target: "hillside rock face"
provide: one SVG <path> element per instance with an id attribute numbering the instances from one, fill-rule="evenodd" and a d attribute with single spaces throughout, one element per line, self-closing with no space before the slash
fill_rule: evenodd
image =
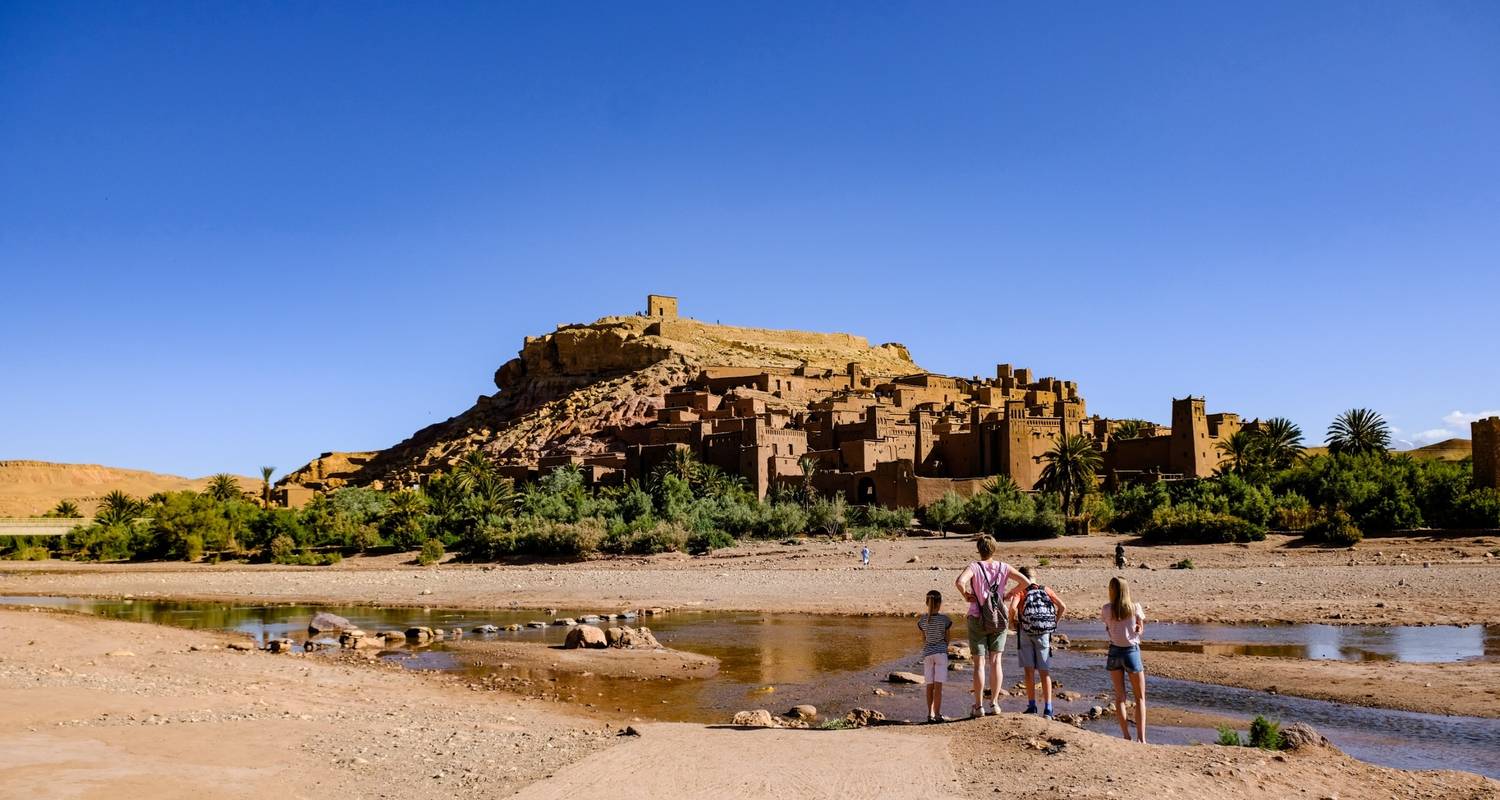
<path id="1" fill-rule="evenodd" d="M 49 510 L 62 500 L 70 500 L 77 504 L 84 516 L 91 516 L 101 497 L 109 491 L 118 489 L 137 497 L 146 497 L 154 493 L 189 490 L 201 491 L 207 483 L 208 478 L 192 478 L 91 464 L 74 464 L 27 460 L 0 460 L 0 517 L 39 515 Z M 245 492 L 259 493 L 260 480 L 245 476 L 236 476 Z"/>
<path id="2" fill-rule="evenodd" d="M 526 338 L 519 354 L 495 371 L 496 394 L 479 397 L 471 408 L 444 422 L 431 425 L 385 451 L 349 454 L 329 453 L 281 481 L 330 489 L 340 485 L 408 484 L 433 471 L 446 469 L 467 451 L 478 448 L 503 462 L 532 463 L 545 456 L 599 454 L 624 447 L 614 432 L 654 421 L 667 393 L 696 377 L 705 368 L 794 368 L 805 364 L 808 368 L 844 371 L 853 362 L 872 375 L 903 375 L 921 371 L 902 344 L 871 345 L 859 336 L 723 326 L 674 317 L 610 316 L 587 325 L 564 325 L 548 335 Z"/>

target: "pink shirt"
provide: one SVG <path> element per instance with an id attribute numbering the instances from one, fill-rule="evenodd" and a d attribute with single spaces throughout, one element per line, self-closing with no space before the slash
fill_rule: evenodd
<path id="1" fill-rule="evenodd" d="M 1139 603 L 1134 604 L 1134 615 L 1122 620 L 1115 619 L 1112 610 L 1112 605 L 1107 603 L 1101 608 L 1101 618 L 1106 628 L 1110 644 L 1120 647 L 1127 647 L 1140 644 L 1140 635 L 1136 626 L 1137 620 L 1144 623 L 1144 615 L 1143 610 Z"/>
<path id="2" fill-rule="evenodd" d="M 987 587 L 992 586 L 998 587 L 1000 593 L 1003 598 L 1011 567 L 1007 562 L 985 561 L 987 562 L 974 562 L 970 567 L 972 573 L 971 582 L 971 592 L 977 601 L 969 603 L 968 616 L 976 618 L 980 616 L 980 609 L 976 598 L 983 598 Z"/>

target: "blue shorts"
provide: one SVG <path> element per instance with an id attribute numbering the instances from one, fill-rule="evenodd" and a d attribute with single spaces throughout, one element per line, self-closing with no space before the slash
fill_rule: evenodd
<path id="1" fill-rule="evenodd" d="M 1126 647 L 1121 647 L 1111 644 L 1108 649 L 1106 666 L 1108 671 L 1115 671 L 1122 670 L 1129 673 L 1139 673 L 1144 671 L 1139 645 L 1133 645 Z"/>
<path id="2" fill-rule="evenodd" d="M 1029 634 L 1021 631 L 1017 636 L 1017 650 L 1020 667 L 1024 669 L 1031 669 L 1050 670 L 1050 633 L 1038 634 Z"/>

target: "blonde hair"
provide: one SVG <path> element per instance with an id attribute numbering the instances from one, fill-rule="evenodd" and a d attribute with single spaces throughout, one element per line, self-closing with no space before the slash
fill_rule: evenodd
<path id="1" fill-rule="evenodd" d="M 1135 613 L 1135 607 L 1132 601 L 1127 581 L 1120 577 L 1113 577 L 1109 584 L 1109 600 L 1112 614 L 1116 620 L 1122 621 L 1134 617 Z"/>
<path id="2" fill-rule="evenodd" d="M 994 539 L 987 535 L 983 535 L 976 542 L 977 549 L 981 559 L 987 560 L 993 556 L 996 550 L 996 543 Z"/>

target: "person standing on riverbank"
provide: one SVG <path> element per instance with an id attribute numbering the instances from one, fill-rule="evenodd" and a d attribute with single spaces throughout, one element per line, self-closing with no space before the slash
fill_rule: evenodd
<path id="1" fill-rule="evenodd" d="M 952 621 L 947 615 L 941 614 L 942 596 L 938 590 L 930 590 L 926 596 L 927 613 L 920 617 L 917 626 L 922 635 L 923 647 L 922 653 L 923 673 L 926 684 L 927 722 L 932 723 L 945 721 L 941 714 L 942 692 L 948 670 L 948 642 Z"/>
<path id="2" fill-rule="evenodd" d="M 1031 567 L 1020 567 L 1021 574 L 1034 582 L 1017 596 L 1014 619 L 1017 632 L 1017 651 L 1019 664 L 1023 670 L 1028 700 L 1024 714 L 1038 714 L 1036 698 L 1036 678 L 1040 677 L 1043 702 L 1041 714 L 1049 719 L 1054 717 L 1052 683 L 1050 676 L 1050 635 L 1056 628 L 1058 621 L 1066 612 L 1066 606 L 1053 590 L 1035 581 L 1035 573 Z"/>
<path id="3" fill-rule="evenodd" d="M 1106 667 L 1112 677 L 1117 717 L 1123 737 L 1128 740 L 1132 739 L 1127 718 L 1125 681 L 1127 674 L 1135 701 L 1136 741 L 1144 743 L 1146 739 L 1146 701 L 1145 674 L 1139 646 L 1144 626 L 1144 612 L 1141 605 L 1132 601 L 1128 585 L 1125 579 L 1116 576 L 1109 583 L 1109 601 L 1101 608 L 1101 619 L 1108 635 L 1109 643 Z"/>
<path id="4" fill-rule="evenodd" d="M 1009 564 L 996 559 L 996 542 L 984 534 L 975 542 L 981 560 L 969 564 L 955 581 L 955 586 L 969 604 L 966 621 L 969 646 L 974 664 L 972 718 L 998 712 L 998 704 L 993 702 L 988 710 L 985 702 L 990 699 L 989 689 L 998 695 L 1003 679 L 1000 658 L 1004 648 L 1009 615 L 1006 606 L 1007 584 L 1014 582 L 1019 590 L 1030 585 L 1030 581 L 1015 571 Z"/>

